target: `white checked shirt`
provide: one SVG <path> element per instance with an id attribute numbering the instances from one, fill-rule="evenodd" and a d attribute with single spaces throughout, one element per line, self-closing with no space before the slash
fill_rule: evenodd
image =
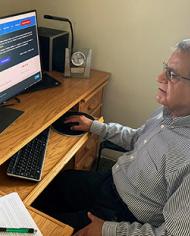
<path id="1" fill-rule="evenodd" d="M 130 210 L 141 223 L 136 222 L 132 223 L 127 222 L 112 222 L 106 221 L 103 226 L 102 233 L 103 236 L 165 236 L 190 236 L 190 116 L 174 118 L 172 118 L 166 109 L 159 108 L 143 126 L 138 129 L 132 129 L 115 123 L 105 124 L 94 121 L 91 127 L 91 132 L 99 135 L 105 139 L 107 139 L 130 151 L 119 158 L 112 170 L 113 177 L 116 188 L 121 198 L 127 205 Z"/>

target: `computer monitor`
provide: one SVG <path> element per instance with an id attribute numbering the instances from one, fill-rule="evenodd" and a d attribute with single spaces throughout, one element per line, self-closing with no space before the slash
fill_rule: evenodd
<path id="1" fill-rule="evenodd" d="M 0 17 L 0 104 L 13 97 L 32 85 L 42 79 L 41 67 L 40 60 L 39 45 L 37 27 L 37 23 L 36 10 L 31 10 L 33 11 L 25 12 L 9 16 Z M 1 107 L 0 114 L 1 119 L 4 111 Z M 0 118 L 0 124 L 2 123 Z"/>

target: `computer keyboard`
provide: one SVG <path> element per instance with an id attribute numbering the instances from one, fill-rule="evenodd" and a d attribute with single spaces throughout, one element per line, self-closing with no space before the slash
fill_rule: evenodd
<path id="1" fill-rule="evenodd" d="M 26 179 L 36 181 L 40 181 L 42 172 L 43 164 L 46 152 L 46 150 L 49 134 L 49 129 L 51 128 L 48 128 L 45 130 L 36 137 L 31 141 L 15 154 L 11 157 L 8 167 L 7 172 L 8 175 Z"/>

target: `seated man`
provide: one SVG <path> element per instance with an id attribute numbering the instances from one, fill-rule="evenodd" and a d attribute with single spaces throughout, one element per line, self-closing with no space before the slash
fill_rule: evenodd
<path id="1" fill-rule="evenodd" d="M 113 123 L 107 124 L 96 121 L 92 121 L 83 116 L 76 116 L 69 118 L 68 122 L 79 122 L 79 125 L 73 128 L 79 130 L 89 131 L 98 135 L 130 151 L 121 156 L 111 170 L 106 172 L 79 171 L 73 170 L 62 172 L 44 193 L 42 197 L 41 203 L 51 215 L 74 227 L 77 231 L 75 235 L 80 236 L 107 236 L 124 235 L 129 236 L 146 235 L 157 236 L 190 235 L 190 39 L 178 43 L 174 51 L 164 66 L 163 72 L 157 77 L 158 87 L 156 98 L 158 103 L 162 105 L 147 121 L 141 128 L 134 129 Z M 44 199 L 49 201 L 46 205 Z"/>

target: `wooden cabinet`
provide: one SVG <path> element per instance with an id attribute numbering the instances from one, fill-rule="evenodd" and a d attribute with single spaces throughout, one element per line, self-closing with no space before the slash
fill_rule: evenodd
<path id="1" fill-rule="evenodd" d="M 101 90 L 95 91 L 89 96 L 85 99 L 82 100 L 79 104 L 79 110 L 85 112 L 89 114 L 93 114 L 96 109 L 101 108 L 102 102 L 103 87 Z"/>
<path id="2" fill-rule="evenodd" d="M 92 134 L 88 136 L 90 137 L 80 150 L 76 153 L 75 158 L 75 169 L 88 170 L 90 169 L 95 160 L 97 155 L 97 151 L 99 143 L 99 139 L 97 135 Z M 99 87 L 88 96 L 82 100 L 79 104 L 79 111 L 85 112 L 97 118 L 101 118 L 102 97 L 103 93 L 103 87 Z"/>
<path id="3" fill-rule="evenodd" d="M 89 170 L 90 169 L 92 165 L 95 160 L 97 151 L 98 143 L 98 137 L 95 135 L 91 135 L 87 141 L 77 153 L 75 156 L 75 169 Z"/>

